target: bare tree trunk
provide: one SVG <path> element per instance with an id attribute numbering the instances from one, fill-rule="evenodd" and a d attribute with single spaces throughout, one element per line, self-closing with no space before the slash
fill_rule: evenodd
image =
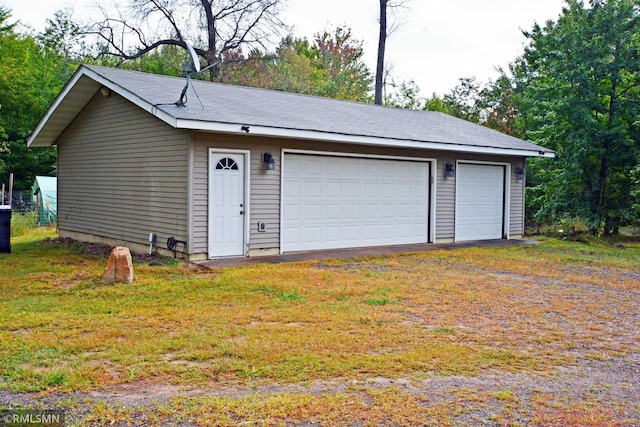
<path id="1" fill-rule="evenodd" d="M 380 0 L 380 17 L 379 38 L 376 73 L 375 84 L 375 96 L 374 100 L 375 104 L 379 105 L 383 105 L 384 66 L 384 62 L 387 33 L 387 8 L 388 0 Z"/>
<path id="2" fill-rule="evenodd" d="M 619 218 L 611 217 L 610 204 L 607 197 L 609 178 L 610 173 L 609 168 L 608 155 L 604 155 L 601 161 L 598 186 L 598 210 L 602 218 L 604 218 L 604 234 L 608 236 L 614 233 L 614 229 L 618 228 Z M 616 118 L 617 100 L 617 91 L 620 73 L 617 69 L 612 72 L 610 97 L 608 109 L 608 118 L 607 129 L 610 130 L 614 127 L 614 123 Z M 620 58 L 621 42 L 619 41 L 615 45 L 614 63 L 619 63 Z M 603 146 L 605 153 L 609 151 L 609 136 L 605 136 Z"/>

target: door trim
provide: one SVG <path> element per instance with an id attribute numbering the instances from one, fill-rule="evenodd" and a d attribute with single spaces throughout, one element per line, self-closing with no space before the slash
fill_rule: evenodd
<path id="1" fill-rule="evenodd" d="M 284 224 L 283 218 L 284 199 L 282 192 L 286 170 L 285 163 L 285 154 L 298 154 L 313 155 L 333 157 L 345 157 L 371 159 L 409 161 L 430 163 L 429 170 L 430 182 L 429 180 L 428 209 L 428 243 L 435 243 L 436 239 L 436 193 L 437 181 L 436 177 L 437 169 L 437 161 L 435 158 L 383 155 L 362 153 L 340 152 L 309 150 L 281 148 L 281 160 L 280 189 L 281 193 L 280 202 L 280 254 L 284 253 L 282 249 L 283 223 Z"/>
<path id="2" fill-rule="evenodd" d="M 250 240 L 250 193 L 250 172 L 251 168 L 250 157 L 251 152 L 248 150 L 244 150 L 217 148 L 209 148 L 207 161 L 208 173 L 207 205 L 208 207 L 207 213 L 208 217 L 207 222 L 208 226 L 207 233 L 207 251 L 209 259 L 222 257 L 211 253 L 211 240 L 210 231 L 213 228 L 211 223 L 212 201 L 212 196 L 211 192 L 213 187 L 213 178 L 211 170 L 212 165 L 211 159 L 214 154 L 228 153 L 231 154 L 242 155 L 244 160 L 244 182 L 243 195 L 245 210 L 243 225 L 243 237 L 244 241 L 243 246 L 243 254 L 239 256 L 248 256 L 248 251 Z"/>
<path id="3" fill-rule="evenodd" d="M 497 166 L 504 166 L 503 187 L 503 222 L 502 239 L 509 239 L 510 220 L 511 188 L 510 182 L 511 172 L 511 163 L 507 162 L 476 161 L 470 160 L 457 160 L 456 163 L 455 199 L 454 230 L 454 241 L 458 243 L 458 237 L 455 233 L 456 226 L 458 215 L 458 206 L 457 202 L 458 186 L 458 181 L 457 177 L 458 171 L 459 164 Z"/>

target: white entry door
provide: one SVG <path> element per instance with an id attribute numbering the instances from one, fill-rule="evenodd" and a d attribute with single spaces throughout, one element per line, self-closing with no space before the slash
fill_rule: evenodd
<path id="1" fill-rule="evenodd" d="M 245 190 L 245 155 L 241 153 L 211 151 L 209 166 L 210 170 L 209 195 L 209 257 L 240 256 L 245 254 L 245 216 L 246 211 Z"/>
<path id="2" fill-rule="evenodd" d="M 501 165 L 475 164 L 459 163 L 457 169 L 457 174 L 455 232 L 455 241 L 464 241 L 496 239 L 503 239 L 505 200 L 505 167 Z"/>

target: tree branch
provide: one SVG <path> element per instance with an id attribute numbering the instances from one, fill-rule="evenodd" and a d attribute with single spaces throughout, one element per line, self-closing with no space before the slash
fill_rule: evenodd
<path id="1" fill-rule="evenodd" d="M 107 46 L 103 55 L 111 55 L 127 60 L 136 59 L 162 45 L 184 46 L 188 38 L 197 43 L 198 39 L 204 42 L 199 46 L 194 46 L 195 53 L 206 60 L 208 65 L 213 64 L 221 53 L 242 48 L 244 46 L 266 46 L 272 36 L 277 34 L 287 26 L 278 18 L 278 6 L 283 0 L 132 0 L 132 10 L 126 15 L 116 9 L 118 14 L 115 18 L 103 9 L 104 20 L 89 27 L 84 33 L 94 35 Z M 150 31 L 145 26 L 156 25 Z M 196 36 L 198 29 L 201 35 Z"/>

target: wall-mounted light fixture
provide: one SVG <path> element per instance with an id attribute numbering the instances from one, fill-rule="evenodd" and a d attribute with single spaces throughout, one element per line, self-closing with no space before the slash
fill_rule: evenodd
<path id="1" fill-rule="evenodd" d="M 455 177 L 455 167 L 453 164 L 449 163 L 444 163 L 445 178 L 450 178 Z"/>
<path id="2" fill-rule="evenodd" d="M 516 167 L 514 170 L 515 177 L 516 181 L 522 181 L 524 180 L 525 172 L 523 168 L 521 167 Z"/>
<path id="3" fill-rule="evenodd" d="M 269 152 L 265 152 L 263 153 L 262 154 L 262 163 L 264 164 L 265 170 L 275 170 L 275 161 L 271 153 Z"/>

